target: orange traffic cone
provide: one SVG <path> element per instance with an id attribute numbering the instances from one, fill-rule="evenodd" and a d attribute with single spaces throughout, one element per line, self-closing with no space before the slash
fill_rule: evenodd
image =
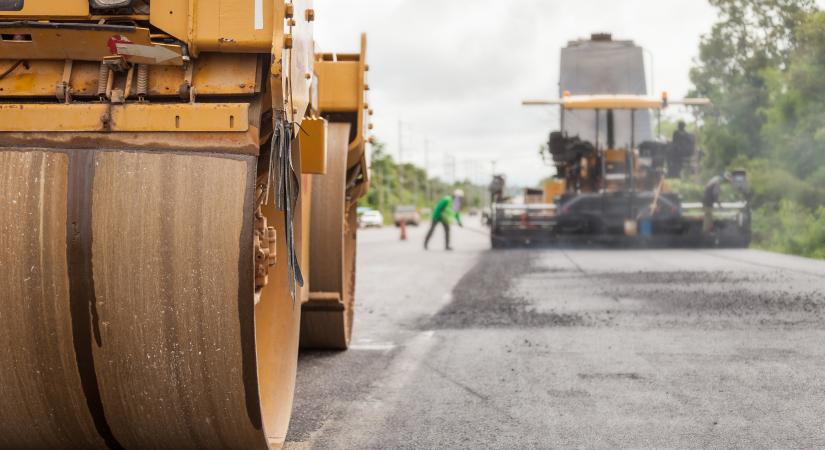
<path id="1" fill-rule="evenodd" d="M 406 221 L 402 220 L 399 225 L 400 231 L 400 240 L 402 241 L 406 241 L 407 239 L 406 226 Z"/>

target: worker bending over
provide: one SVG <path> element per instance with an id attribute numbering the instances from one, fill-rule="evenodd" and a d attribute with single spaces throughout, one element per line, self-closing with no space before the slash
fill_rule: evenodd
<path id="1" fill-rule="evenodd" d="M 450 225 L 453 220 L 457 222 L 459 226 L 463 227 L 459 213 L 464 193 L 460 188 L 453 193 L 453 197 L 445 196 L 440 199 L 433 210 L 431 225 L 424 242 L 424 249 L 427 249 L 430 240 L 438 224 L 442 224 L 445 232 L 445 250 L 452 250 L 450 243 Z"/>
<path id="2" fill-rule="evenodd" d="M 728 171 L 722 176 L 715 176 L 706 184 L 703 199 L 704 218 L 703 229 L 704 233 L 709 234 L 714 231 L 714 218 L 713 214 L 715 205 L 720 204 L 721 184 L 732 181 L 732 176 Z"/>

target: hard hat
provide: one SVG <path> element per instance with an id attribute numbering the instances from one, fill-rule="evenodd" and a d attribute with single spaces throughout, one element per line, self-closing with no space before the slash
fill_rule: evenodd
<path id="1" fill-rule="evenodd" d="M 458 197 L 464 197 L 464 191 L 461 189 L 456 189 L 453 194 L 453 196 Z"/>

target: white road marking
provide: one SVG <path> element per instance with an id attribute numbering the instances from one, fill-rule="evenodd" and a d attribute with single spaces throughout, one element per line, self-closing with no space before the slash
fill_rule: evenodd
<path id="1" fill-rule="evenodd" d="M 388 351 L 393 349 L 397 346 L 393 343 L 363 343 L 361 344 L 354 344 L 350 345 L 350 350 L 363 351 Z"/>

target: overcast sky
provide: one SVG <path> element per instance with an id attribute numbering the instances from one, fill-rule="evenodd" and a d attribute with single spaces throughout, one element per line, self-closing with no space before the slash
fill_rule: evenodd
<path id="1" fill-rule="evenodd" d="M 648 51 L 648 61 L 651 57 L 656 91 L 667 90 L 672 98 L 682 97 L 690 88 L 688 72 L 697 53 L 699 38 L 714 24 L 715 12 L 704 0 L 348 0 L 314 0 L 317 12 L 316 39 L 320 51 L 331 52 L 356 51 L 360 32 L 368 32 L 369 102 L 374 111 L 374 136 L 385 143 L 389 152 L 398 158 L 399 142 L 399 120 L 402 124 L 403 160 L 424 166 L 427 158 L 430 173 L 450 179 L 448 154 L 455 158 L 456 177 L 471 177 L 480 182 L 487 182 L 495 160 L 497 172 L 506 173 L 511 184 L 532 185 L 552 171 L 542 164 L 536 150 L 558 124 L 556 110 L 522 107 L 522 98 L 556 98 L 560 49 L 570 40 L 587 37 L 593 32 L 611 32 L 615 39 L 631 39 Z"/>

